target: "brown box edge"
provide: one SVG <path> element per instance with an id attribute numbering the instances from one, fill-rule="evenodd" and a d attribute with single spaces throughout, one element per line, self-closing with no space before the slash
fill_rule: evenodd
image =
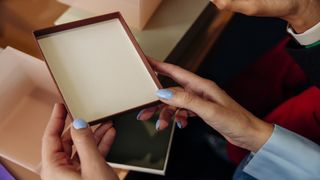
<path id="1" fill-rule="evenodd" d="M 93 24 L 113 19 L 119 19 L 126 32 L 138 53 L 147 70 L 151 76 L 153 80 L 159 89 L 163 88 L 155 73 L 149 63 L 147 58 L 140 47 L 125 21 L 120 12 L 116 12 L 84 19 L 55 26 L 40 29 L 33 31 L 34 40 L 36 45 L 40 52 L 43 59 L 44 60 L 52 78 L 62 98 L 66 108 L 73 122 L 74 117 L 72 117 L 72 114 L 58 85 L 51 70 L 42 50 L 37 40 L 42 36 L 63 31 L 84 26 Z M 91 126 L 108 120 L 119 115 L 137 110 L 159 104 L 162 102 L 157 100 L 140 106 L 123 111 L 98 119 L 88 122 Z"/>

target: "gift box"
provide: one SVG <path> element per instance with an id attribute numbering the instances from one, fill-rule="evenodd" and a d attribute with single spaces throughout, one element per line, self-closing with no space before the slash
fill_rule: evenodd
<path id="1" fill-rule="evenodd" d="M 137 121 L 136 117 L 140 110 L 147 107 L 160 104 L 160 102 L 155 92 L 162 87 L 157 78 L 149 63 L 125 22 L 120 13 L 112 13 L 104 15 L 60 25 L 38 30 L 34 32 L 35 39 L 42 53 L 48 68 L 54 81 L 57 86 L 72 119 L 80 118 L 86 120 L 91 126 L 108 120 L 113 120 L 117 135 L 115 142 L 106 160 L 114 167 L 151 173 L 160 174 L 164 174 L 169 156 L 171 141 L 174 129 L 173 122 L 166 131 L 158 133 L 155 128 L 156 117 L 149 121 L 145 122 Z"/>
<path id="2" fill-rule="evenodd" d="M 124 112 L 131 111 L 135 109 L 139 109 L 159 103 L 156 92 L 161 86 L 155 74 L 148 63 L 148 61 L 123 19 L 119 12 L 87 19 L 39 30 L 34 32 L 35 37 L 50 71 L 64 100 L 68 110 L 72 118 L 81 118 L 92 124 L 98 123 L 110 117 L 118 115 Z"/>
<path id="3" fill-rule="evenodd" d="M 0 118 L 0 156 L 18 164 L 34 172 L 38 172 L 41 159 L 41 141 L 44 130 L 50 117 L 53 106 L 55 102 L 62 102 L 59 94 L 52 80 L 44 62 L 30 56 L 10 47 L 8 47 L 0 53 Z"/>

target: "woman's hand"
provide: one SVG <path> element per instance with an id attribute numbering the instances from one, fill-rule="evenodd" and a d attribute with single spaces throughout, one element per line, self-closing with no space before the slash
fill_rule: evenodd
<path id="1" fill-rule="evenodd" d="M 66 133 L 61 137 L 65 125 L 65 121 L 67 114 L 65 107 L 61 104 L 56 104 L 53 110 L 51 117 L 44 134 L 42 141 L 42 157 L 41 178 L 47 180 L 64 180 L 99 179 L 103 180 L 108 179 L 119 179 L 113 170 L 105 161 L 104 157 L 109 151 L 115 136 L 115 130 L 112 126 L 112 122 L 108 122 L 102 125 L 93 133 L 91 129 L 85 121 L 81 120 L 74 120 L 70 131 Z M 72 145 L 74 145 L 77 151 L 77 153 L 72 159 Z"/>
<path id="2" fill-rule="evenodd" d="M 209 125 L 223 135 L 228 141 L 237 146 L 256 152 L 267 140 L 271 136 L 273 129 L 273 125 L 264 122 L 256 117 L 238 104 L 213 82 L 198 76 L 179 67 L 170 64 L 149 60 L 150 63 L 154 70 L 160 74 L 167 76 L 171 78 L 183 87 L 175 87 L 159 90 L 157 94 L 161 101 L 170 106 L 153 107 L 142 111 L 139 116 L 139 120 L 146 120 L 151 117 L 154 112 L 160 108 L 162 109 L 158 123 L 159 129 L 165 128 L 176 110 L 182 111 L 186 114 L 190 114 L 190 112 L 199 116 Z"/>
<path id="3" fill-rule="evenodd" d="M 297 33 L 301 33 L 309 29 L 320 21 L 320 0 L 210 0 L 220 9 L 228 10 L 237 12 L 252 16 L 278 17 L 285 20 L 294 28 Z"/>

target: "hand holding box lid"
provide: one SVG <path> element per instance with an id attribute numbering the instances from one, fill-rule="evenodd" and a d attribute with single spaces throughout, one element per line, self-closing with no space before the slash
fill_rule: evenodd
<path id="1" fill-rule="evenodd" d="M 67 112 L 63 104 L 55 104 L 53 111 L 43 136 L 42 151 L 42 158 L 41 177 L 46 180 L 67 179 L 85 179 L 92 176 L 95 179 L 119 180 L 114 170 L 104 161 L 104 156 L 107 155 L 113 142 L 115 135 L 115 130 L 112 126 L 112 122 L 110 121 L 99 127 L 94 133 L 85 121 L 80 119 L 74 120 L 70 129 L 67 133 L 63 134 L 63 129 L 65 125 L 65 121 L 67 116 Z M 72 146 L 74 145 L 77 151 L 78 158 L 74 158 L 72 152 Z"/>
<path id="2" fill-rule="evenodd" d="M 35 37 L 58 88 L 63 97 L 68 110 L 73 119 L 79 118 L 84 119 L 91 125 L 96 124 L 104 120 L 113 119 L 118 136 L 117 140 L 106 160 L 114 167 L 158 174 L 164 174 L 168 159 L 173 132 L 174 128 L 159 135 L 147 133 L 147 124 L 136 121 L 136 110 L 152 105 L 157 104 L 161 101 L 156 96 L 156 92 L 161 86 L 147 59 L 138 45 L 119 12 L 105 15 L 65 24 L 40 30 L 34 32 Z M 127 149 L 129 137 L 137 146 L 143 142 L 144 152 L 134 147 Z M 150 157 L 155 157 L 160 160 L 156 162 L 151 161 Z M 155 142 L 157 145 L 157 151 L 153 151 Z M 157 142 L 151 140 L 156 138 Z"/>

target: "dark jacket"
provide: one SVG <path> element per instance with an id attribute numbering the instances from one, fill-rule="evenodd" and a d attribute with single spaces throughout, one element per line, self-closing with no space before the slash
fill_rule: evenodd
<path id="1" fill-rule="evenodd" d="M 299 45 L 293 40 L 291 40 L 287 45 L 287 49 L 297 63 L 302 69 L 314 84 L 319 88 L 320 88 L 320 45 L 310 48 L 306 48 Z"/>

